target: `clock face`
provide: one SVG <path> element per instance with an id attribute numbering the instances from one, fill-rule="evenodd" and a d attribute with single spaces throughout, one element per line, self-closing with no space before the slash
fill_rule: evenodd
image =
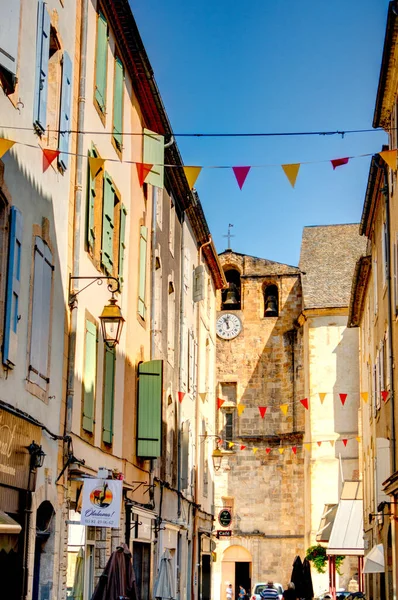
<path id="1" fill-rule="evenodd" d="M 240 333 L 242 328 L 242 324 L 239 318 L 235 314 L 231 313 L 224 313 L 217 319 L 216 326 L 216 332 L 219 337 L 223 339 L 233 339 Z"/>

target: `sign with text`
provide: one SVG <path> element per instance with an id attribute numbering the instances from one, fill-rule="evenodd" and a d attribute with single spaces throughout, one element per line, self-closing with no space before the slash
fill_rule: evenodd
<path id="1" fill-rule="evenodd" d="M 224 509 L 220 511 L 218 516 L 218 520 L 221 526 L 226 527 L 228 527 L 231 523 L 232 519 L 232 515 L 230 510 L 224 508 Z"/>
<path id="2" fill-rule="evenodd" d="M 83 494 L 81 518 L 81 524 L 91 526 L 116 528 L 119 527 L 123 482 L 120 480 L 96 479 L 85 479 L 83 486 Z"/>
<path id="3" fill-rule="evenodd" d="M 232 535 L 232 531 L 230 530 L 217 530 L 217 536 L 218 538 L 223 537 L 231 537 Z"/>

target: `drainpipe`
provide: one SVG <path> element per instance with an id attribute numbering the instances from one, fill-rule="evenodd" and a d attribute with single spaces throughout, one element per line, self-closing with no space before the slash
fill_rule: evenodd
<path id="1" fill-rule="evenodd" d="M 179 375 L 178 379 L 179 383 L 179 391 L 182 391 L 182 371 L 183 357 L 184 325 L 185 303 L 184 278 L 184 268 L 185 264 L 184 257 L 184 245 L 185 237 L 184 232 L 185 216 L 185 212 L 183 212 L 181 222 L 181 235 L 180 258 L 180 270 L 181 274 L 180 289 L 180 322 L 179 365 Z M 178 429 L 177 434 L 177 484 L 178 504 L 177 517 L 180 518 L 181 514 L 181 414 L 181 409 L 179 401 L 177 401 L 177 425 Z"/>
<path id="2" fill-rule="evenodd" d="M 31 488 L 35 489 L 36 477 L 36 469 L 32 469 L 32 464 L 30 464 L 28 480 L 28 487 L 25 498 L 24 521 L 23 546 L 22 559 L 22 573 L 21 600 L 26 600 L 28 596 L 29 563 L 30 530 L 31 526 L 32 504 L 32 493 Z"/>

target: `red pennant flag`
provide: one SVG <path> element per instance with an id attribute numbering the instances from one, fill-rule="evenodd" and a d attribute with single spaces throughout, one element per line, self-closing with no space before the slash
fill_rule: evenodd
<path id="1" fill-rule="evenodd" d="M 389 391 L 382 391 L 381 394 L 383 400 L 385 403 L 389 395 Z"/>
<path id="2" fill-rule="evenodd" d="M 342 441 L 345 447 L 347 446 L 348 439 L 342 439 Z"/>
<path id="3" fill-rule="evenodd" d="M 308 398 L 305 398 L 301 400 L 300 401 L 306 410 L 308 410 L 309 406 L 308 402 Z"/>
<path id="4" fill-rule="evenodd" d="M 271 448 L 267 447 L 266 449 L 266 453 L 269 454 L 271 452 Z"/>
<path id="5" fill-rule="evenodd" d="M 346 158 L 341 158 L 332 160 L 330 161 L 333 167 L 333 170 L 337 169 L 335 168 L 346 164 L 349 162 L 349 157 L 344 157 Z"/>
<path id="6" fill-rule="evenodd" d="M 241 190 L 243 186 L 251 167 L 249 166 L 239 166 L 237 167 L 232 167 L 234 173 L 238 184 Z"/>
<path id="7" fill-rule="evenodd" d="M 183 400 L 185 395 L 185 392 L 178 392 L 178 399 L 181 404 Z"/>
<path id="8" fill-rule="evenodd" d="M 143 183 L 144 183 L 147 176 L 151 170 L 153 166 L 152 164 L 142 163 L 136 163 L 136 165 L 139 181 L 140 187 L 142 187 Z"/>
<path id="9" fill-rule="evenodd" d="M 295 446 L 292 447 L 292 451 L 296 456 L 297 451 L 297 447 Z"/>
<path id="10" fill-rule="evenodd" d="M 226 401 L 220 398 L 217 398 L 217 407 L 219 410 L 224 403 Z"/>
<path id="11" fill-rule="evenodd" d="M 317 445 L 320 447 L 322 443 L 322 441 L 317 441 Z"/>
<path id="12" fill-rule="evenodd" d="M 259 407 L 260 414 L 263 419 L 267 410 L 267 407 Z"/>
<path id="13" fill-rule="evenodd" d="M 240 450 L 243 450 L 247 447 L 245 445 L 241 445 L 240 448 Z"/>
<path id="14" fill-rule="evenodd" d="M 43 172 L 45 172 L 49 167 L 54 160 L 59 156 L 60 152 L 59 150 L 46 149 L 42 148 L 43 156 Z"/>
<path id="15" fill-rule="evenodd" d="M 339 395 L 342 405 L 344 406 L 345 402 L 346 402 L 347 394 L 341 393 Z"/>

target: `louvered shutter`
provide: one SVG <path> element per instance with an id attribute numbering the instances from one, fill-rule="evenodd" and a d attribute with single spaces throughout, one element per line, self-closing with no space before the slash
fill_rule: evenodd
<path id="1" fill-rule="evenodd" d="M 48 82 L 48 68 L 49 56 L 50 34 L 50 18 L 47 9 L 47 5 L 43 2 L 39 0 L 38 11 L 37 40 L 36 45 L 36 74 L 35 91 L 34 114 L 34 124 L 40 131 L 44 132 L 46 127 L 47 100 Z"/>
<path id="2" fill-rule="evenodd" d="M 137 456 L 146 459 L 156 458 L 161 456 L 162 403 L 163 375 L 163 361 L 158 360 L 141 363 L 138 368 L 138 404 L 137 427 Z"/>
<path id="3" fill-rule="evenodd" d="M 53 267 L 52 264 L 52 255 L 50 249 L 41 238 L 35 237 L 34 267 L 33 300 L 32 311 L 29 379 L 45 390 L 49 381 L 48 374 L 48 359 L 49 343 L 50 321 L 50 313 L 52 278 Z"/>
<path id="4" fill-rule="evenodd" d="M 182 489 L 186 489 L 188 486 L 188 470 L 189 448 L 189 421 L 184 421 L 181 436 L 181 485 Z"/>
<path id="5" fill-rule="evenodd" d="M 58 144 L 58 149 L 61 153 L 58 157 L 58 163 L 64 171 L 67 169 L 69 160 L 69 155 L 67 154 L 69 150 L 69 143 L 71 124 L 71 97 L 72 75 L 72 63 L 68 53 L 64 52 L 63 56 L 62 73 L 61 103 L 60 110 L 60 130 Z"/>
<path id="6" fill-rule="evenodd" d="M 103 208 L 102 246 L 102 262 L 108 273 L 112 273 L 113 267 L 113 246 L 114 224 L 113 218 L 114 208 L 114 197 L 115 191 L 113 187 L 112 181 L 107 174 L 105 174 L 104 181 Z"/>
<path id="7" fill-rule="evenodd" d="M 103 410 L 103 433 L 102 438 L 104 443 L 111 444 L 113 436 L 113 420 L 114 404 L 115 370 L 115 361 L 116 357 L 115 350 L 108 347 L 105 343 L 105 354 L 104 377 L 104 387 Z"/>
<path id="8" fill-rule="evenodd" d="M 193 301 L 198 302 L 204 299 L 204 289 L 205 271 L 203 265 L 199 265 L 194 269 L 193 274 Z"/>
<path id="9" fill-rule="evenodd" d="M 12 206 L 10 212 L 9 256 L 8 254 L 7 283 L 5 309 L 5 323 L 3 343 L 3 363 L 12 369 L 16 363 L 17 357 L 17 332 L 19 320 L 19 306 L 20 286 L 21 264 L 21 252 L 23 228 L 23 219 L 22 214 L 17 207 Z"/>
<path id="10" fill-rule="evenodd" d="M 125 255 L 125 247 L 126 249 L 125 238 L 126 218 L 127 212 L 125 206 L 122 204 L 120 211 L 120 224 L 119 247 L 119 263 L 118 268 L 119 278 L 121 285 L 123 282 L 123 275 Z"/>
<path id="11" fill-rule="evenodd" d="M 146 297 L 146 269 L 147 247 L 147 227 L 141 225 L 140 230 L 140 252 L 139 277 L 138 312 L 139 314 L 144 320 L 146 316 L 146 305 L 145 301 Z"/>
<path id="12" fill-rule="evenodd" d="M 95 98 L 101 111 L 105 114 L 106 106 L 106 94 L 107 72 L 107 53 L 108 43 L 107 22 L 103 14 L 99 12 L 97 22 L 97 36 L 96 55 L 95 78 Z"/>
<path id="13" fill-rule="evenodd" d="M 122 147 L 123 114 L 123 100 L 124 78 L 124 72 L 123 65 L 120 59 L 116 58 L 115 63 L 114 88 L 113 121 L 113 136 L 119 149 L 123 148 Z"/>
<path id="14" fill-rule="evenodd" d="M 143 163 L 154 165 L 145 180 L 145 182 L 156 187 L 163 188 L 164 178 L 164 137 L 154 132 L 147 129 L 144 129 Z"/>
<path id="15" fill-rule="evenodd" d="M 87 217 L 86 238 L 87 246 L 92 252 L 94 248 L 95 236 L 95 223 L 94 219 L 95 215 L 95 207 L 96 187 L 95 178 L 92 177 L 91 172 L 89 165 L 88 164 L 87 173 L 88 182 L 87 191 Z M 93 149 L 89 152 L 89 156 L 97 157 L 97 152 Z"/>
<path id="16" fill-rule="evenodd" d="M 1 3 L 1 16 L 0 39 L 0 65 L 15 76 L 17 72 L 17 61 L 19 34 L 20 12 L 20 0 L 5 0 Z"/>
<path id="17" fill-rule="evenodd" d="M 85 337 L 85 358 L 83 380 L 83 416 L 82 425 L 83 429 L 89 432 L 93 432 L 94 428 L 94 415 L 96 383 L 96 370 L 97 348 L 97 329 L 95 324 L 88 320 L 86 320 Z"/>

